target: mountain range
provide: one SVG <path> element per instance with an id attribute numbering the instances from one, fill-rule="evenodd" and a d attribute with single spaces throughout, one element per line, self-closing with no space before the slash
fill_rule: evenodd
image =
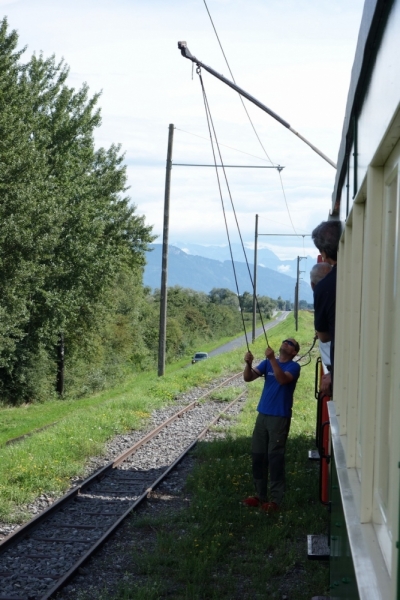
<path id="1" fill-rule="evenodd" d="M 173 245 L 169 245 L 168 266 L 168 286 L 180 285 L 179 286 L 209 293 L 212 288 L 228 288 L 236 293 L 236 286 L 232 264 L 227 247 L 212 246 L 204 246 L 182 244 L 185 250 Z M 285 271 L 297 272 L 297 260 L 291 261 L 282 261 L 269 250 L 263 249 L 258 252 L 257 281 L 257 295 L 266 295 L 274 299 L 280 297 L 286 300 L 294 301 L 295 278 L 279 271 L 279 267 L 285 265 Z M 161 280 L 162 244 L 152 244 L 150 251 L 145 254 L 147 262 L 144 273 L 144 285 L 154 288 L 160 288 Z M 252 285 L 248 270 L 253 278 L 253 260 L 249 265 L 249 270 L 243 258 L 240 262 L 237 245 L 233 250 L 238 287 L 241 294 L 246 291 L 252 293 Z M 301 280 L 299 299 L 312 303 L 313 295 L 307 275 L 306 280 Z M 309 269 L 314 264 L 315 260 L 310 257 L 310 261 L 303 261 L 309 263 Z M 200 252 L 211 255 L 212 257 L 197 254 L 193 252 Z M 262 266 L 265 260 L 271 267 Z M 248 262 L 252 257 L 248 253 Z"/>

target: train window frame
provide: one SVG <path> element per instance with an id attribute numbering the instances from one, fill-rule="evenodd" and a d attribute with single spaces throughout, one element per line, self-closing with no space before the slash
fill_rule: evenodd
<path id="1" fill-rule="evenodd" d="M 382 197 L 383 207 L 382 230 L 381 278 L 378 343 L 379 348 L 376 411 L 376 437 L 373 494 L 373 510 L 372 521 L 389 574 L 392 569 L 393 504 L 391 500 L 393 483 L 390 477 L 393 459 L 391 451 L 391 416 L 393 412 L 394 396 L 393 381 L 397 367 L 394 355 L 396 336 L 394 324 L 396 320 L 396 299 L 400 294 L 398 271 L 400 258 L 399 248 L 400 196 L 399 190 L 400 180 L 399 176 L 400 146 L 398 143 L 384 166 Z"/>

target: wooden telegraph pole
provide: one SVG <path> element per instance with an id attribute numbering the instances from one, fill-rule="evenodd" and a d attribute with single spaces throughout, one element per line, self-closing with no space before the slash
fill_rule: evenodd
<path id="1" fill-rule="evenodd" d="M 299 300 L 299 287 L 300 269 L 299 264 L 300 266 L 300 258 L 298 255 L 297 260 L 297 274 L 295 290 L 294 313 L 295 311 L 295 330 L 298 331 L 298 322 Z"/>
<path id="2" fill-rule="evenodd" d="M 164 209 L 163 243 L 162 260 L 161 290 L 160 301 L 160 315 L 159 338 L 158 367 L 158 376 L 163 376 L 165 372 L 166 329 L 167 317 L 167 278 L 168 256 L 169 215 L 170 192 L 170 188 L 172 164 L 172 155 L 173 141 L 174 125 L 170 123 L 169 127 L 168 146 L 166 168 L 165 194 Z"/>
<path id="3" fill-rule="evenodd" d="M 254 343 L 256 336 L 256 309 L 257 279 L 257 256 L 258 234 L 258 214 L 256 214 L 255 219 L 255 234 L 254 257 L 254 264 L 253 287 L 253 304 L 252 327 L 252 343 Z"/>
<path id="4" fill-rule="evenodd" d="M 295 290 L 295 300 L 294 304 L 295 320 L 295 326 L 296 332 L 298 329 L 299 306 L 300 281 L 300 274 L 305 272 L 304 271 L 300 271 L 300 261 L 306 257 L 302 257 L 298 256 L 297 259 L 297 274 Z"/>

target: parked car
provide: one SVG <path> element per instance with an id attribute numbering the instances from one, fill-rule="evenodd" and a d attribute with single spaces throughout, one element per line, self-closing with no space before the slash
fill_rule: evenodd
<path id="1" fill-rule="evenodd" d="M 204 352 L 196 352 L 192 359 L 192 364 L 204 360 L 208 358 L 208 353 Z"/>

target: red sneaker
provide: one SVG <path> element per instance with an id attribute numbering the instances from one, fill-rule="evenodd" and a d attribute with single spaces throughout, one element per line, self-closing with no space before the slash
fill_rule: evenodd
<path id="1" fill-rule="evenodd" d="M 243 500 L 243 504 L 250 507 L 258 507 L 260 504 L 260 500 L 258 497 L 252 496 L 253 497 L 249 497 Z"/>
<path id="2" fill-rule="evenodd" d="M 280 509 L 277 503 L 273 502 L 266 502 L 261 505 L 261 510 L 262 510 L 268 513 L 273 512 L 278 512 Z"/>

